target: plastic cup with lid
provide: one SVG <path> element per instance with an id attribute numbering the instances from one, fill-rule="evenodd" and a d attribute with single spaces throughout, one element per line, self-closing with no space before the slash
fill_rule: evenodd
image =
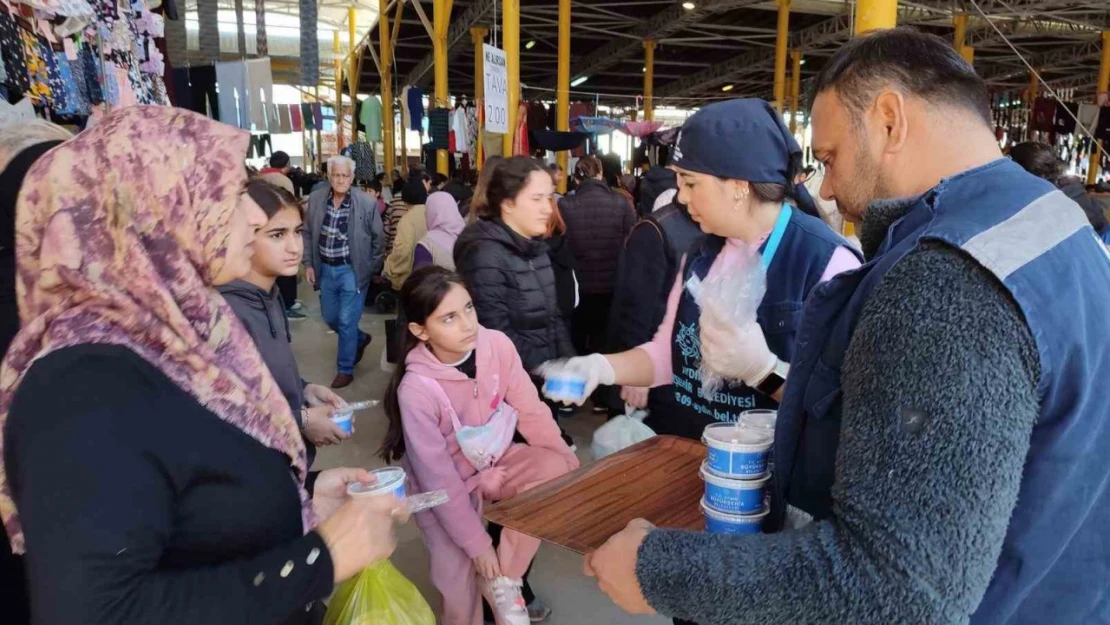
<path id="1" fill-rule="evenodd" d="M 708 470 L 716 475 L 729 478 L 752 479 L 762 477 L 767 473 L 769 452 L 773 443 L 773 433 L 762 429 L 742 426 L 734 423 L 713 423 L 704 428 L 702 440 L 708 447 Z"/>

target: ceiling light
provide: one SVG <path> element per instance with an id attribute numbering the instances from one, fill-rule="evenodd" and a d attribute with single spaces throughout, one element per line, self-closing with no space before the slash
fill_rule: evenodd
<path id="1" fill-rule="evenodd" d="M 579 86 L 587 81 L 589 77 L 587 76 L 583 76 L 578 78 L 571 82 L 570 86 L 575 87 Z"/>
<path id="2" fill-rule="evenodd" d="M 645 73 L 646 73 L 646 67 L 645 65 L 642 69 L 642 72 Z"/>
<path id="3" fill-rule="evenodd" d="M 692 10 L 696 8 L 696 6 L 694 2 L 689 1 L 682 3 L 682 7 L 687 10 Z"/>
<path id="4" fill-rule="evenodd" d="M 535 41 L 533 40 L 529 40 L 525 45 L 525 49 L 530 49 L 534 47 L 535 45 Z"/>
<path id="5" fill-rule="evenodd" d="M 804 65 L 806 62 L 806 58 L 805 60 L 804 58 L 800 60 L 800 65 Z"/>
<path id="6" fill-rule="evenodd" d="M 734 85 L 730 84 L 722 87 L 722 91 L 726 92 L 731 91 L 734 87 Z"/>

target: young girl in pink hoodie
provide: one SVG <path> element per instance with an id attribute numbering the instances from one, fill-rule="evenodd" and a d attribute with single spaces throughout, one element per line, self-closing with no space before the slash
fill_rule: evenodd
<path id="1" fill-rule="evenodd" d="M 479 326 L 469 293 L 457 275 L 439 266 L 420 268 L 407 279 L 400 293 L 400 305 L 408 322 L 402 366 L 396 369 L 384 402 L 390 425 L 380 453 L 388 463 L 403 458 L 411 492 L 447 490 L 451 502 L 415 515 L 430 556 L 432 581 L 443 596 L 443 625 L 482 625 L 482 596 L 489 601 L 501 625 L 526 625 L 530 622 L 521 592 L 521 580 L 538 550 L 540 541 L 506 528 L 496 550 L 481 518 L 483 502 L 508 498 L 578 468 L 579 461 L 563 440 L 547 406 L 542 402 L 512 342 L 502 333 Z M 528 444 L 512 443 L 513 432 L 519 432 Z"/>

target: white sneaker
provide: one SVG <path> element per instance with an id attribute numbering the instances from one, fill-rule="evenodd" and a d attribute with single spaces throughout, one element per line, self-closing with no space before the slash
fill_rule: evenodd
<path id="1" fill-rule="evenodd" d="M 516 580 L 503 576 L 486 582 L 487 598 L 492 600 L 492 607 L 500 622 L 504 625 L 530 625 L 531 621 L 527 607 L 522 595 L 523 580 Z"/>

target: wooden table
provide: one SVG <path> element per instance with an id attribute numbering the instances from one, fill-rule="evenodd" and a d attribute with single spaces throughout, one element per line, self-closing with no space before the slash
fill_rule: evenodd
<path id="1" fill-rule="evenodd" d="M 623 529 L 631 519 L 643 518 L 660 527 L 677 528 L 704 531 L 705 527 L 700 507 L 704 486 L 698 470 L 706 455 L 706 448 L 700 442 L 672 436 L 656 436 L 527 492 L 485 508 L 485 518 L 503 526 L 583 554 L 597 549 L 611 536 Z"/>

